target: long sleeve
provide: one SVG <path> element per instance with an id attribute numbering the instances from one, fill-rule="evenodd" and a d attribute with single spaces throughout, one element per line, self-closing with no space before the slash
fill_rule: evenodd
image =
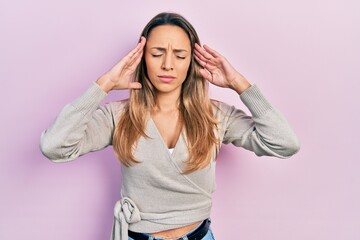
<path id="1" fill-rule="evenodd" d="M 95 83 L 93 83 L 82 96 L 64 107 L 51 126 L 42 133 L 40 143 L 40 148 L 42 152 L 46 157 L 55 162 L 63 162 L 72 160 L 88 152 L 98 150 L 104 148 L 112 143 L 112 137 L 115 125 L 111 105 L 111 103 L 101 107 L 100 104 L 107 94 Z"/>
<path id="2" fill-rule="evenodd" d="M 281 158 L 288 158 L 300 150 L 300 142 L 283 115 L 270 104 L 262 94 L 257 86 L 253 85 L 241 94 L 240 98 L 248 109 L 250 110 L 252 116 L 246 115 L 243 111 L 227 105 L 223 103 L 220 104 L 220 108 L 224 115 L 222 127 L 223 129 L 223 137 L 222 142 L 226 144 L 231 143 L 238 147 L 242 147 L 253 152 L 258 156 L 273 156 Z"/>

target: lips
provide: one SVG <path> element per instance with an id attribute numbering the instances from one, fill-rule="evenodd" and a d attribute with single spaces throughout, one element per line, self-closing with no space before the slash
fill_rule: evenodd
<path id="1" fill-rule="evenodd" d="M 175 79 L 175 77 L 170 75 L 162 75 L 158 76 L 161 82 L 168 83 L 169 83 Z"/>

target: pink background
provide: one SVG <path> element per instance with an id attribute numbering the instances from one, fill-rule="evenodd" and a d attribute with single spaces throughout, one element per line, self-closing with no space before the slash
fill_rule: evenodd
<path id="1" fill-rule="evenodd" d="M 354 0 L 314 0 L 292 1 L 283 0 L 225 1 L 139 1 L 63 1 L 27 0 L 9 1 L 2 0 L 0 4 L 0 46 L 1 106 L 0 229 L 0 239 L 74 240 L 85 239 L 90 240 L 109 239 L 114 203 L 119 198 L 120 166 L 113 154 L 111 148 L 87 155 L 68 164 L 53 164 L 41 155 L 38 147 L 40 134 L 53 120 L 64 105 L 78 96 L 94 81 L 134 46 L 144 25 L 157 13 L 170 10 L 183 14 L 196 28 L 203 43 L 207 43 L 227 57 L 233 65 L 253 83 L 257 84 L 273 105 L 282 111 L 301 140 L 303 149 L 288 161 L 267 157 L 258 158 L 253 153 L 231 146 L 224 146 L 217 165 L 217 190 L 214 196 L 213 217 L 213 230 L 217 239 L 265 240 L 313 240 L 317 239 L 336 240 L 360 240 L 360 171 L 359 150 L 360 32 L 360 3 Z M 240 107 L 244 107 L 235 93 L 229 90 L 211 87 L 211 96 Z M 127 97 L 127 92 L 110 93 L 106 101 Z"/>

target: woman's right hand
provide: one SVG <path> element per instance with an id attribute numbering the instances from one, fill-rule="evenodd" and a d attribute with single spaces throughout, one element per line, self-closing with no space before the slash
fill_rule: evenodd
<path id="1" fill-rule="evenodd" d="M 99 78 L 96 82 L 103 90 L 107 93 L 112 90 L 131 89 L 138 89 L 142 88 L 141 83 L 133 81 L 134 76 L 136 68 L 140 62 L 143 54 L 143 50 L 146 42 L 146 40 L 143 36 L 140 41 L 135 48 L 131 51 L 117 63 L 107 72 Z"/>

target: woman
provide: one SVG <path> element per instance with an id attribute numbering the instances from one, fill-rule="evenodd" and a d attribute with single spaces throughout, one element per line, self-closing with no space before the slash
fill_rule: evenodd
<path id="1" fill-rule="evenodd" d="M 143 31 L 138 45 L 109 71 L 103 75 L 79 98 L 65 107 L 52 125 L 41 136 L 41 150 L 47 157 L 55 162 L 62 162 L 72 160 L 88 152 L 101 149 L 112 144 L 116 155 L 122 164 L 122 174 L 121 199 L 115 205 L 112 239 L 214 239 L 210 227 L 211 196 L 215 185 L 215 160 L 222 143 L 231 143 L 252 151 L 259 156 L 265 155 L 286 158 L 297 152 L 299 148 L 299 142 L 284 118 L 265 98 L 257 87 L 249 83 L 244 76 L 237 72 L 223 56 L 207 46 L 201 47 L 197 33 L 189 22 L 180 15 L 173 13 L 161 13 L 154 17 L 147 25 Z M 208 99 L 208 82 L 220 87 L 234 89 L 253 115 L 249 117 L 242 111 L 223 103 Z M 101 102 L 111 90 L 130 89 L 130 98 L 100 106 Z"/>

